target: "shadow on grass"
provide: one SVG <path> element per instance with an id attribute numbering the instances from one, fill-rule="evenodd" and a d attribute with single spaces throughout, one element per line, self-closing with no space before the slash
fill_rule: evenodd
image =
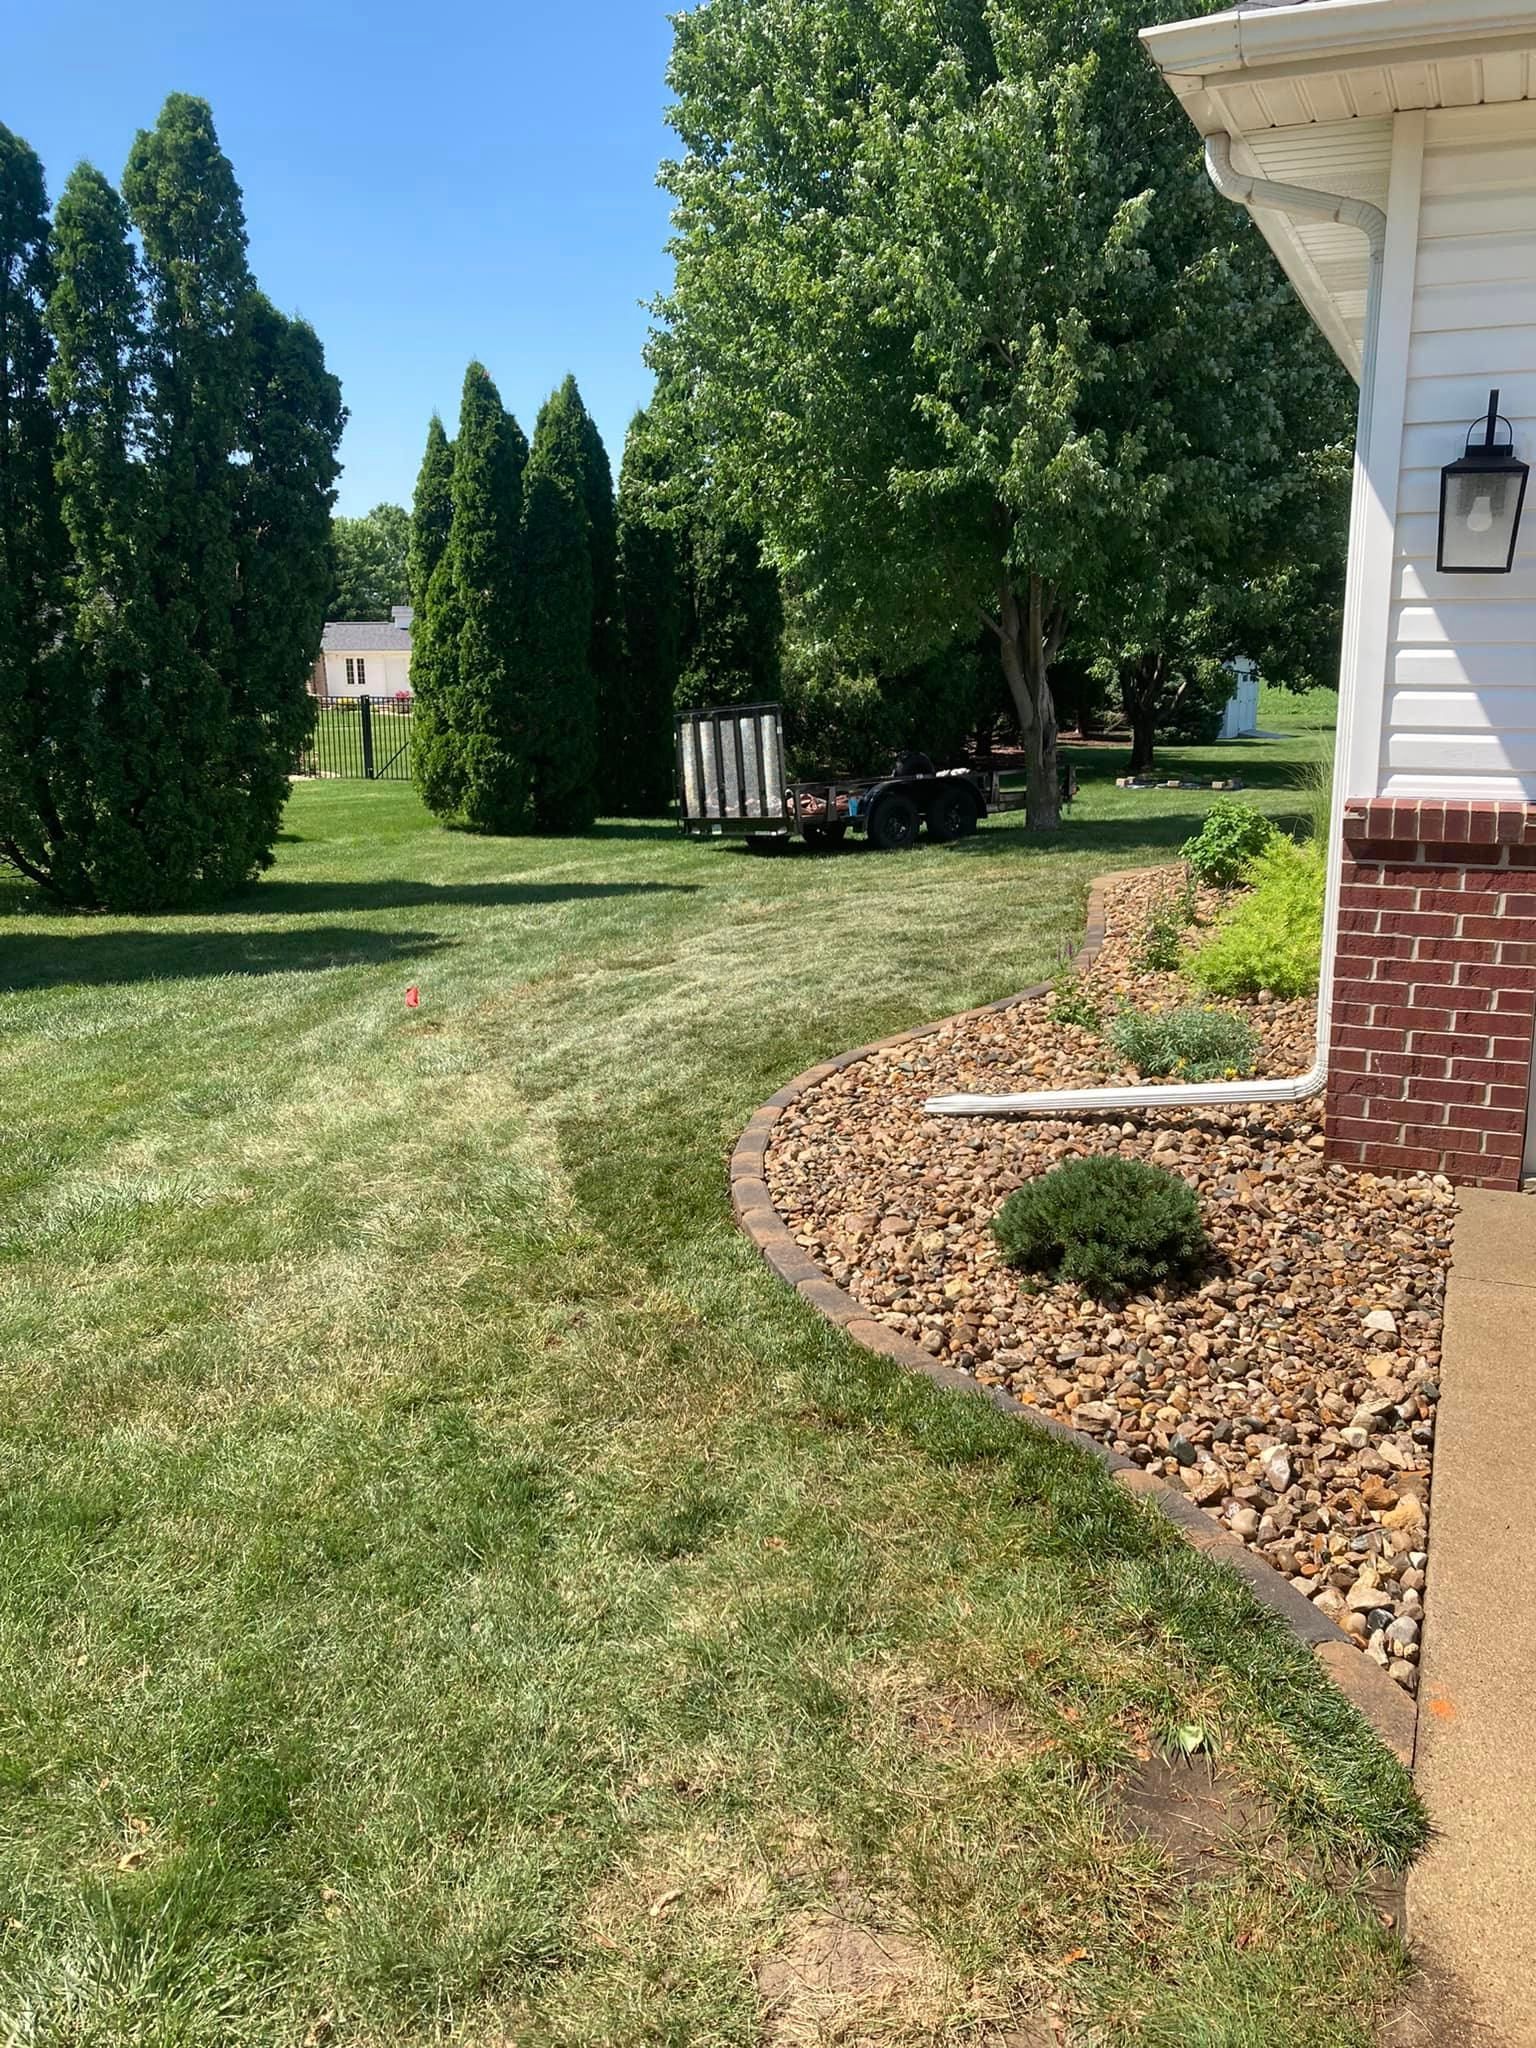
<path id="1" fill-rule="evenodd" d="M 437 884 L 389 878 L 340 882 L 304 881 L 268 876 L 245 893 L 213 908 L 212 915 L 302 915 L 336 911 L 362 912 L 401 909 L 429 909 L 456 906 L 472 908 L 528 908 L 567 903 L 583 903 L 635 895 L 696 893 L 698 884 L 650 882 L 528 882 Z"/>
<path id="2" fill-rule="evenodd" d="M 156 921 L 179 916 L 202 919 L 250 916 L 299 916 L 331 913 L 448 908 L 526 908 L 570 902 L 579 903 L 638 894 L 695 893 L 699 884 L 642 882 L 497 882 L 438 884 L 395 878 L 333 882 L 269 876 L 222 902 L 192 906 L 182 911 L 155 913 Z M 64 920 L 80 920 L 86 915 L 23 884 L 0 886 L 0 914 Z"/>
<path id="3" fill-rule="evenodd" d="M 217 930 L 103 932 L 82 919 L 74 936 L 11 934 L 0 945 L 0 996 L 44 988 L 120 986 L 164 980 L 316 973 L 350 966 L 416 962 L 454 942 L 424 931 L 377 932 L 338 926 L 244 936 Z"/>

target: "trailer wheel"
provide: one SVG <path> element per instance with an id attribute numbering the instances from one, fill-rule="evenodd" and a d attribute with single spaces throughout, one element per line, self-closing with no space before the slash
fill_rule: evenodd
<path id="1" fill-rule="evenodd" d="M 808 846 L 815 849 L 829 849 L 841 846 L 846 838 L 848 828 L 845 822 L 812 821 L 802 825 L 802 836 Z"/>
<path id="2" fill-rule="evenodd" d="M 917 805 L 907 796 L 893 792 L 882 797 L 872 810 L 867 829 L 868 842 L 879 851 L 905 850 L 916 843 L 921 819 Z"/>
<path id="3" fill-rule="evenodd" d="M 968 788 L 960 786 L 938 792 L 930 805 L 927 814 L 927 829 L 929 840 L 940 843 L 947 843 L 974 832 L 978 821 L 978 809 L 975 798 Z"/>

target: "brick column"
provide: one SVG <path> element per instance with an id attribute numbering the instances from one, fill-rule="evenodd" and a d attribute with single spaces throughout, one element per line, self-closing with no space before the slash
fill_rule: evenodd
<path id="1" fill-rule="evenodd" d="M 1380 1172 L 1441 1171 L 1460 1184 L 1512 1190 L 1519 1186 L 1536 1018 L 1536 804 L 1372 798 L 1347 802 L 1326 1127 L 1329 1158 Z"/>

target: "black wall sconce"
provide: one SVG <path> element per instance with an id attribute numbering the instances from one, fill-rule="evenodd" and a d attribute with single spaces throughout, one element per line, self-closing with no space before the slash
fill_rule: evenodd
<path id="1" fill-rule="evenodd" d="M 1442 470 L 1437 568 L 1443 573 L 1508 574 L 1512 569 L 1530 467 L 1514 457 L 1510 424 L 1497 413 L 1499 390 L 1491 391 L 1487 417 L 1469 429 L 1464 455 Z M 1474 447 L 1472 438 L 1481 428 L 1484 438 Z"/>

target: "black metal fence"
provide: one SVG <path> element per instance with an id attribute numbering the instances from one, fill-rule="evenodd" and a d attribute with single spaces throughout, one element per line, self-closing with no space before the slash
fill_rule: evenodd
<path id="1" fill-rule="evenodd" d="M 377 780 L 409 782 L 412 778 L 411 739 L 413 701 L 409 693 L 394 697 L 339 697 L 319 700 L 314 736 L 297 763 L 298 774 L 323 778 Z"/>

